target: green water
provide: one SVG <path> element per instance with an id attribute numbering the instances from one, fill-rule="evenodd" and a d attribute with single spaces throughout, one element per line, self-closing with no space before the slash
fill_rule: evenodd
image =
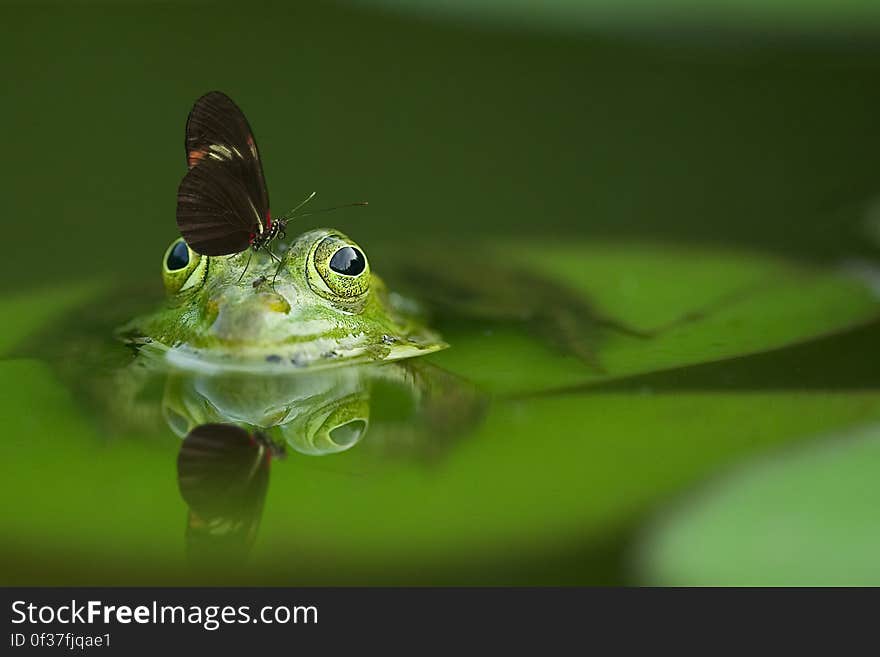
<path id="1" fill-rule="evenodd" d="M 758 541 L 779 518 L 805 518 L 794 534 L 847 544 L 851 562 L 880 546 L 880 526 L 845 488 L 801 510 L 769 483 L 767 497 L 718 514 L 720 526 L 702 521 L 714 478 L 805 445 L 857 440 L 880 419 L 876 354 L 879 332 L 876 295 L 865 285 L 878 252 L 871 201 L 880 190 L 876 173 L 879 51 L 865 37 L 819 39 L 807 32 L 777 40 L 746 29 L 714 40 L 711 33 L 573 29 L 439 18 L 328 4 L 307 9 L 121 5 L 0 9 L 7 159 L 3 167 L 9 245 L 1 260 L 0 402 L 8 433 L 3 445 L 1 583 L 519 584 L 762 582 L 784 543 Z M 410 383 L 377 373 L 309 385 L 298 379 L 256 389 L 234 404 L 218 384 L 153 374 L 126 398 L 130 377 L 114 378 L 132 354 L 112 340 L 112 329 L 160 298 L 159 259 L 176 232 L 173 195 L 184 169 L 182 126 L 192 100 L 211 88 L 221 88 L 242 104 L 260 141 L 273 208 L 286 209 L 315 189 L 325 205 L 366 198 L 370 208 L 331 215 L 333 224 L 357 240 L 393 287 L 430 301 L 433 283 L 408 280 L 406 263 L 438 256 L 443 268 L 508 281 L 479 299 L 484 315 L 437 308 L 432 319 L 452 348 L 424 359 L 435 393 L 427 403 Z M 183 430 L 219 417 L 261 427 L 287 452 L 262 469 L 239 517 L 253 535 L 228 550 L 204 556 L 192 539 L 192 498 L 178 479 Z M 339 453 L 316 455 L 282 428 L 321 404 L 292 405 L 303 385 L 347 394 L 352 409 L 370 408 L 369 431 Z M 791 584 L 806 571 L 822 584 L 841 580 L 833 549 L 816 549 L 789 570 Z M 600 323 L 566 330 L 582 307 L 651 336 L 635 337 Z M 741 570 L 711 567 L 742 553 L 730 537 L 741 536 L 750 550 Z M 880 574 L 864 556 L 858 582 L 880 582 Z M 852 451 L 860 474 L 873 451 Z M 843 519 L 823 533 L 814 526 L 829 517 Z M 839 457 L 831 465 L 843 480 L 848 470 Z M 812 486 L 804 475 L 794 481 L 807 494 Z"/>

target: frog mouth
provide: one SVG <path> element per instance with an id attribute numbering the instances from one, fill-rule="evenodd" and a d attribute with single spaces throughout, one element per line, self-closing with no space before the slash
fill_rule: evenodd
<path id="1" fill-rule="evenodd" d="M 398 360 L 423 355 L 446 348 L 447 344 L 434 335 L 426 333 L 403 336 L 383 335 L 379 342 L 364 342 L 363 335 L 355 335 L 340 339 L 330 338 L 318 338 L 304 342 L 285 343 L 249 347 L 239 344 L 217 344 L 201 347 L 186 343 L 169 348 L 165 355 L 167 363 L 177 369 L 204 373 L 239 372 L 276 374 L 280 372 L 310 371 L 370 362 L 381 362 Z"/>

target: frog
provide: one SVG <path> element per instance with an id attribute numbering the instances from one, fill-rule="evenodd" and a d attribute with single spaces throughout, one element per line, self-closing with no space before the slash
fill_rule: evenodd
<path id="1" fill-rule="evenodd" d="M 372 271 L 363 249 L 342 232 L 328 227 L 305 231 L 278 255 L 264 251 L 251 251 L 229 256 L 201 256 L 180 237 L 171 243 L 162 257 L 162 276 L 167 299 L 159 310 L 127 322 L 116 334 L 125 342 L 136 347 L 148 344 L 162 351 L 167 362 L 178 368 L 206 371 L 278 372 L 306 369 L 311 370 L 359 363 L 393 361 L 431 353 L 449 346 L 435 333 L 425 326 L 415 303 L 388 290 L 382 278 Z"/>
<path id="2" fill-rule="evenodd" d="M 380 276 L 373 272 L 362 248 L 344 233 L 328 227 L 303 232 L 275 258 L 264 250 L 227 256 L 200 256 L 182 239 L 174 239 L 161 256 L 161 277 L 166 297 L 155 310 L 126 321 L 116 331 L 116 337 L 133 350 L 131 361 L 90 373 L 91 397 L 99 402 L 107 436 L 135 434 L 174 436 L 178 442 L 178 487 L 188 510 L 184 537 L 191 566 L 198 568 L 247 557 L 257 536 L 273 461 L 330 456 L 353 450 L 357 454 L 343 463 L 346 473 L 369 472 L 381 461 L 403 460 L 430 469 L 480 425 L 488 404 L 485 396 L 469 382 L 419 357 L 450 346 L 425 325 L 419 304 L 389 290 Z M 119 303 L 108 301 L 97 306 L 124 313 Z"/>

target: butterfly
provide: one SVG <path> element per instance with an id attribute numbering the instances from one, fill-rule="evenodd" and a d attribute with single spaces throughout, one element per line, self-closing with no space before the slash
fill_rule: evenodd
<path id="1" fill-rule="evenodd" d="M 234 255 L 249 249 L 256 251 L 263 249 L 278 260 L 268 247 L 277 238 L 284 238 L 289 216 L 274 221 L 270 211 L 269 198 L 258 148 L 249 123 L 240 109 L 224 92 L 212 91 L 198 98 L 187 118 L 185 142 L 188 171 L 181 182 L 177 194 L 177 224 L 184 239 L 193 251 L 206 256 Z M 314 192 L 294 212 L 314 197 Z"/>
<path id="2" fill-rule="evenodd" d="M 241 276 L 246 272 L 254 252 L 264 249 L 281 267 L 284 262 L 269 248 L 276 238 L 285 239 L 288 220 L 349 206 L 366 206 L 365 201 L 295 215 L 298 211 L 315 196 L 314 192 L 292 210 L 280 218 L 274 220 L 270 212 L 269 199 L 258 148 L 250 126 L 241 109 L 223 92 L 213 91 L 198 98 L 187 118 L 185 142 L 187 164 L 189 169 L 178 187 L 176 219 L 182 236 L 192 250 L 204 256 L 234 255 L 250 249 L 250 255 Z"/>

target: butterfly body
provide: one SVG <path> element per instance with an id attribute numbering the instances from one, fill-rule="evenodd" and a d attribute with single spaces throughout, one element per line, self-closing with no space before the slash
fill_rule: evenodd
<path id="1" fill-rule="evenodd" d="M 286 237 L 286 220 L 273 221 L 270 215 L 267 214 L 265 228 L 262 233 L 252 233 L 250 239 L 251 248 L 256 251 L 268 247 L 276 238 L 283 239 Z"/>

